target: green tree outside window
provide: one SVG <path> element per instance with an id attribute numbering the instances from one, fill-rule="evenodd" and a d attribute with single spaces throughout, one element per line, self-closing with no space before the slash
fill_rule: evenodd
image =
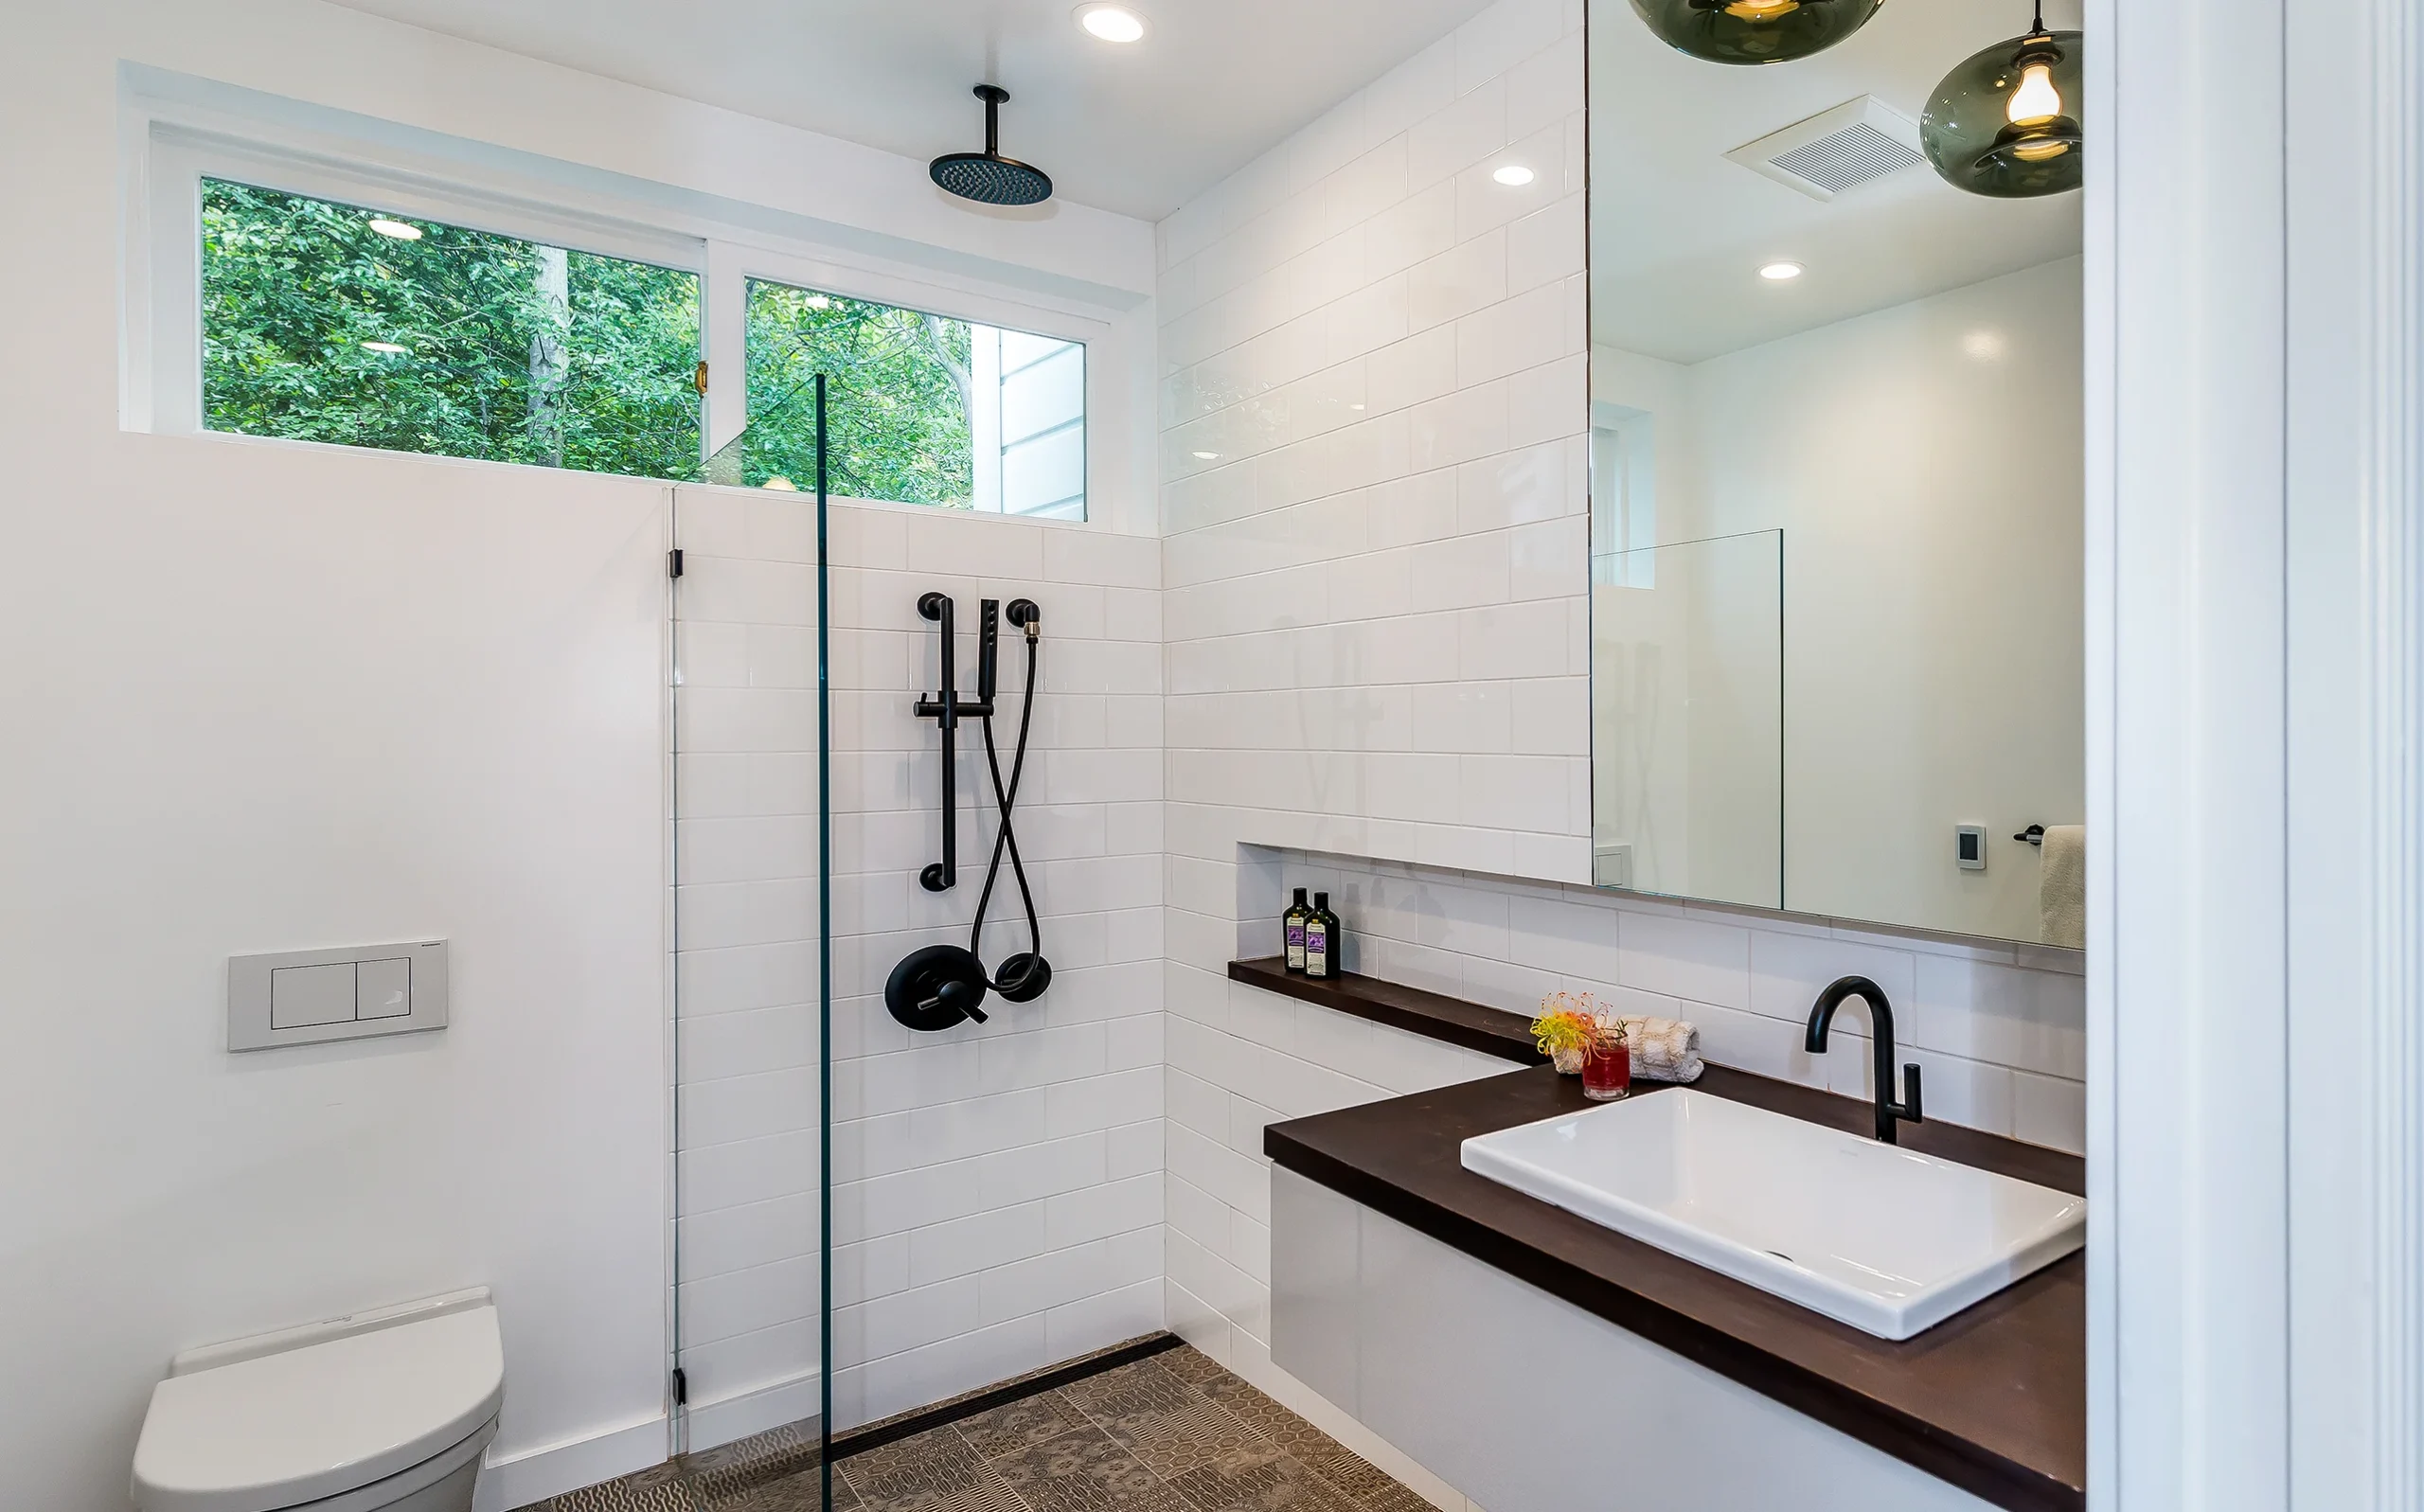
<path id="1" fill-rule="evenodd" d="M 207 178 L 202 185 L 203 407 L 205 426 L 216 431 L 680 480 L 701 471 L 699 400 L 693 379 L 700 349 L 700 294 L 697 275 Z"/>
<path id="2" fill-rule="evenodd" d="M 971 424 L 971 328 L 967 322 L 781 284 L 753 280 L 748 285 L 747 353 L 749 421 L 735 482 L 811 487 L 814 474 L 813 378 L 820 370 L 828 376 L 829 488 L 842 496 L 971 509 L 973 496 Z"/>

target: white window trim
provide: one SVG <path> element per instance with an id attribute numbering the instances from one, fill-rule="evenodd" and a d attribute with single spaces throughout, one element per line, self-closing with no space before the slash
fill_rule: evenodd
<path id="1" fill-rule="evenodd" d="M 122 100 L 123 185 L 121 425 L 125 429 L 173 435 L 207 435 L 201 416 L 200 183 L 209 176 L 340 203 L 367 205 L 454 225 L 697 273 L 701 279 L 701 356 L 711 375 L 701 425 L 705 455 L 729 443 L 746 425 L 746 285 L 755 277 L 1086 345 L 1086 519 L 1013 516 L 1045 527 L 1110 530 L 1113 523 L 1096 496 L 1096 480 L 1119 476 L 1097 417 L 1118 413 L 1119 383 L 1134 355 L 1118 311 L 885 259 L 600 195 L 574 195 L 506 170 L 484 170 L 453 159 L 437 167 L 362 137 L 174 99 L 128 95 Z M 855 500 L 848 503 L 924 511 L 936 506 Z M 310 446 L 315 443 L 253 437 L 262 445 Z"/>

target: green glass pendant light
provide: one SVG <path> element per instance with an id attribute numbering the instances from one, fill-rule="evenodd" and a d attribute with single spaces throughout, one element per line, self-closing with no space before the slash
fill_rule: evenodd
<path id="1" fill-rule="evenodd" d="M 1924 151 L 1939 176 L 1959 189 L 1989 197 L 2023 198 L 2060 193 L 2079 187 L 2083 173 L 2081 128 L 2076 114 L 2083 90 L 2080 31 L 2048 31 L 2042 24 L 2041 0 L 2028 34 L 1996 44 L 1971 56 L 1947 74 L 1932 95 L 1919 122 Z"/>
<path id="2" fill-rule="evenodd" d="M 1880 9 L 1883 0 L 1632 0 L 1633 9 L 1655 35 L 1684 53 L 1712 62 L 1749 65 L 1781 62 L 1810 56 L 1845 40 L 1862 27 Z"/>

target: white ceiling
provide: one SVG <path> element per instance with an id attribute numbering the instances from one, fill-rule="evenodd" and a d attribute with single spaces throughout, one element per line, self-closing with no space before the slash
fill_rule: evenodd
<path id="1" fill-rule="evenodd" d="M 1061 198 L 1156 221 L 1484 9 L 1488 0 L 1132 0 L 1151 28 L 1143 43 L 1121 47 L 1096 41 L 1076 27 L 1072 0 L 337 0 L 347 7 L 575 68 L 919 158 L 983 147 L 983 108 L 969 92 L 980 80 L 1000 82 L 1013 97 L 1003 112 L 1001 151 L 1050 172 Z"/>
<path id="2" fill-rule="evenodd" d="M 1699 62 L 1662 44 L 1639 22 L 1629 0 L 1591 0 L 1592 308 L 1595 343 L 1686 364 L 2079 252 L 2081 194 L 2016 201 L 1982 198 L 1950 187 L 1924 164 L 1819 202 L 1723 158 L 1726 151 L 1867 93 L 1916 120 L 1938 80 L 1969 54 L 2027 29 L 2026 0 L 1891 0 L 1859 34 L 1827 52 L 1787 64 L 1745 68 Z M 1803 262 L 1808 272 L 1785 283 L 1759 279 L 1756 268 L 1778 258 Z M 2077 27 L 2079 0 L 2051 0 L 2048 26 Z"/>

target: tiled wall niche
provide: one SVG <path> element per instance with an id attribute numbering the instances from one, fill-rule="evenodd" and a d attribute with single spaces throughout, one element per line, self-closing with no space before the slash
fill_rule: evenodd
<path id="1" fill-rule="evenodd" d="M 1279 949 L 1278 916 L 1296 886 L 1328 893 L 1346 928 L 1345 969 L 1528 1015 L 1552 991 L 1589 992 L 1626 1014 L 1686 1020 L 1699 1025 L 1707 1059 L 1863 1099 L 1874 1095 L 1868 1020 L 1857 1006 L 1837 1019 L 1829 1052 L 1812 1057 L 1801 1047 L 1809 1012 L 1821 988 L 1843 975 L 1864 975 L 1883 988 L 1895 1014 L 1898 1060 L 1922 1066 L 1929 1117 L 2076 1153 L 2084 1151 L 2085 1005 L 2082 952 L 1878 929 L 1872 925 L 1250 845 L 1239 865 L 1239 949 L 1242 955 L 1274 955 Z"/>
<path id="2" fill-rule="evenodd" d="M 1161 760 L 1158 543 L 1096 529 L 877 507 L 836 506 L 832 514 L 835 895 L 834 1155 L 835 1422 L 845 1428 L 1158 1327 L 1162 1319 Z M 681 1287 L 696 1447 L 815 1414 L 818 1344 L 815 681 L 812 506 L 796 496 L 684 489 L 677 507 L 686 570 L 678 591 Z M 1042 681 L 1018 827 L 1056 978 L 1033 1006 L 998 1005 L 989 1023 L 920 1039 L 891 1021 L 879 996 L 892 965 L 918 945 L 964 939 L 995 827 L 971 728 L 958 778 L 960 886 L 930 895 L 916 876 L 939 851 L 939 752 L 934 728 L 909 709 L 936 681 L 934 630 L 914 604 L 930 588 L 957 598 L 963 689 L 972 678 L 977 599 L 1033 596 L 1044 611 Z M 992 960 L 1025 944 L 1015 894 L 995 896 L 985 944 Z M 1005 637 L 1002 687 L 1014 697 L 1025 685 L 1023 648 Z"/>

